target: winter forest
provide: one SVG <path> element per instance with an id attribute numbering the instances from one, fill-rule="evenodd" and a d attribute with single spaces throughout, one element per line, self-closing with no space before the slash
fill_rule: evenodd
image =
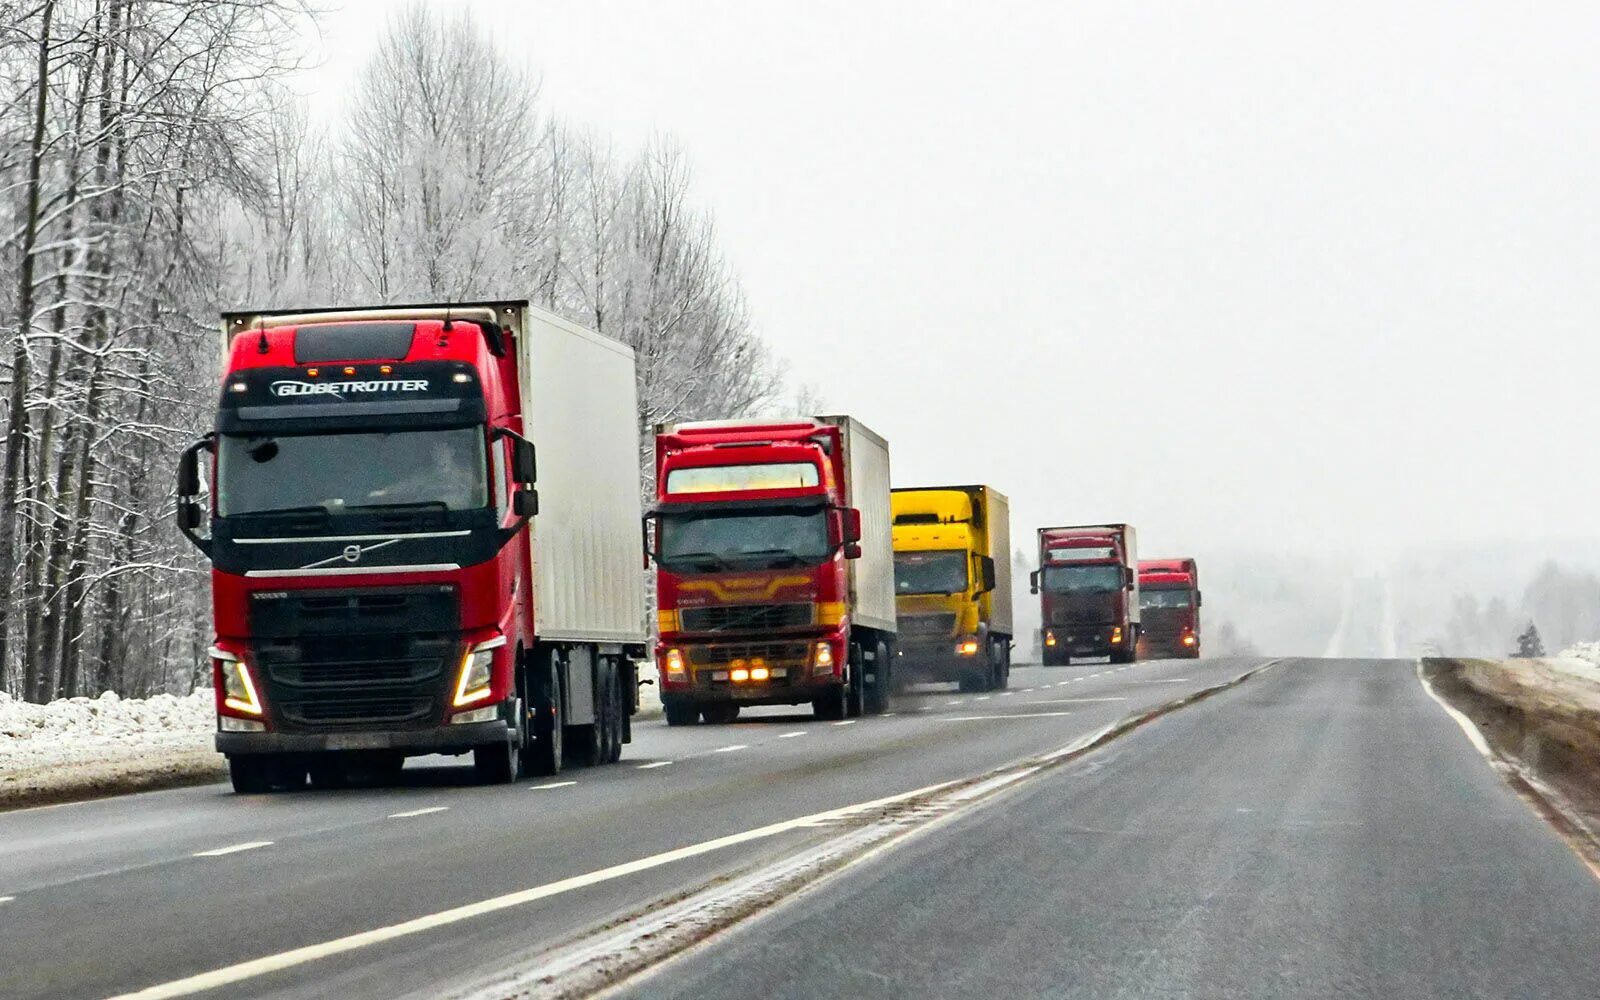
<path id="1" fill-rule="evenodd" d="M 0 689 L 34 701 L 110 690 L 135 697 L 194 684 L 209 638 L 206 565 L 172 528 L 174 456 L 209 425 L 219 360 L 216 314 L 225 308 L 527 297 L 636 349 L 643 430 L 656 421 L 752 412 L 777 397 L 781 375 L 755 332 L 708 215 L 696 208 L 685 158 L 664 140 L 625 160 L 542 104 L 534 71 L 496 48 L 484 24 L 417 4 L 397 11 L 335 129 L 317 130 L 287 85 L 316 12 L 295 0 L 0 0 L 0 249 L 4 454 L 0 510 Z"/>

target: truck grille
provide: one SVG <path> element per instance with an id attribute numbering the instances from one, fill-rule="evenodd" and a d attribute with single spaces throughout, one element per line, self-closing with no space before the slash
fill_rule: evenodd
<path id="1" fill-rule="evenodd" d="M 955 631 L 956 615 L 952 613 L 913 615 L 898 619 L 898 631 L 902 637 L 950 637 Z"/>
<path id="2" fill-rule="evenodd" d="M 443 699 L 462 654 L 458 598 L 452 587 L 292 592 L 253 598 L 250 623 L 256 636 L 251 655 L 264 684 L 269 707 L 285 729 L 326 730 L 343 726 L 433 726 L 443 714 Z"/>
<path id="3" fill-rule="evenodd" d="M 698 668 L 716 668 L 727 667 L 736 660 L 750 661 L 761 659 L 767 666 L 805 666 L 808 654 L 808 644 L 804 642 L 792 643 L 760 643 L 724 644 L 688 647 L 692 664 Z"/>
<path id="4" fill-rule="evenodd" d="M 814 622 L 814 605 L 810 603 L 727 605 L 681 609 L 682 629 L 691 632 L 703 632 L 729 630 L 763 630 L 807 626 Z"/>
<path id="5" fill-rule="evenodd" d="M 1093 625 L 1104 624 L 1115 621 L 1116 615 L 1106 608 L 1092 607 L 1094 608 L 1059 608 L 1052 610 L 1050 625 Z"/>

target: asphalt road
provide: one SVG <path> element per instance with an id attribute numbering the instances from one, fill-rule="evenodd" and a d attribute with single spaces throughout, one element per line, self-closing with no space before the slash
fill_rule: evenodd
<path id="1" fill-rule="evenodd" d="M 641 724 L 621 764 L 501 787 L 473 786 L 470 766 L 438 759 L 412 763 L 397 787 L 240 797 L 217 785 L 0 814 L 0 997 L 103 997 L 145 988 L 296 949 L 311 949 L 308 960 L 282 969 L 265 964 L 209 995 L 236 997 L 432 997 L 534 956 L 577 933 L 727 873 L 787 855 L 827 833 L 804 827 L 680 858 L 661 854 L 761 826 L 975 774 L 1022 757 L 1056 749 L 1125 715 L 1237 676 L 1252 662 L 1205 660 L 1015 669 L 1012 692 L 985 696 L 932 690 L 897 699 L 892 716 L 834 725 L 785 709 L 760 709 L 732 726 L 669 729 L 659 722 Z M 414 933 L 329 948 L 327 941 L 415 920 Z M 535 887 L 545 887 L 496 912 L 459 911 L 446 921 L 436 915 Z M 599 881 L 581 876 L 643 859 L 654 859 L 625 877 Z"/>
<path id="2" fill-rule="evenodd" d="M 1155 997 L 1592 998 L 1600 996 L 1600 894 L 1595 874 L 1491 770 L 1460 729 L 1422 690 L 1410 661 L 1288 661 L 1227 692 L 1184 709 L 1077 762 L 1041 774 L 998 800 L 857 866 L 631 984 L 624 996 L 701 998 L 762 997 Z"/>

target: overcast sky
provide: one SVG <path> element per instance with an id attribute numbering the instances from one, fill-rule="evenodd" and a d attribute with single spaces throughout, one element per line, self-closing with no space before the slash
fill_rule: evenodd
<path id="1" fill-rule="evenodd" d="M 762 331 L 798 383 L 814 383 L 831 410 L 853 413 L 890 439 L 897 485 L 984 481 L 1013 496 L 1017 537 L 1041 522 L 1135 521 L 1146 556 L 1244 543 L 1358 553 L 1408 539 L 1535 538 L 1600 534 L 1600 464 L 1591 441 L 1600 389 L 1600 4 L 887 2 L 463 1 L 542 76 L 546 109 L 633 149 L 655 130 L 673 135 L 693 159 L 698 200 L 712 212 Z M 330 121 L 391 3 L 353 0 L 324 23 L 331 60 L 304 83 Z"/>

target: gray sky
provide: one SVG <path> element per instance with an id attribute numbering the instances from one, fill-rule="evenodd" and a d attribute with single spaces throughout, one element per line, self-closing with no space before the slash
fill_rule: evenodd
<path id="1" fill-rule="evenodd" d="M 1041 522 L 1133 520 L 1147 555 L 1240 544 L 1362 553 L 1400 541 L 1595 535 L 1600 473 L 1589 442 L 1600 361 L 1600 60 L 1600 4 L 883 2 L 464 1 L 543 76 L 546 109 L 631 148 L 658 130 L 682 143 L 764 334 L 798 381 L 815 384 L 831 409 L 853 413 L 890 438 L 897 484 L 983 480 L 1012 495 L 1019 539 Z M 305 78 L 326 115 L 373 44 L 388 2 L 351 0 L 324 27 L 334 60 Z"/>

